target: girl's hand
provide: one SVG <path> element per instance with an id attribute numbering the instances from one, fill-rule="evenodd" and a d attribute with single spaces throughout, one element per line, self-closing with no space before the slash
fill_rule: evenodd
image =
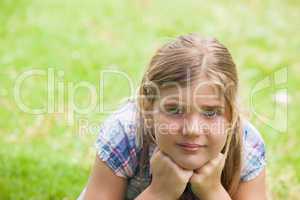
<path id="1" fill-rule="evenodd" d="M 149 187 L 151 192 L 156 195 L 157 199 L 168 200 L 174 200 L 179 198 L 184 191 L 186 186 L 190 179 L 193 174 L 193 171 L 186 170 L 180 167 L 165 154 L 156 148 L 150 161 L 150 165 L 152 173 L 152 181 Z"/>
<path id="2" fill-rule="evenodd" d="M 214 193 L 220 191 L 223 187 L 221 183 L 221 176 L 222 172 L 225 162 L 225 158 L 224 154 L 220 153 L 217 157 L 210 161 L 200 168 L 195 170 L 193 175 L 190 180 L 191 186 L 193 192 L 198 198 L 205 199 L 209 199 L 209 195 Z"/>

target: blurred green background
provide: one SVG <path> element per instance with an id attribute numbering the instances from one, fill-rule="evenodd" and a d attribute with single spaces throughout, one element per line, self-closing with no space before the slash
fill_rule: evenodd
<path id="1" fill-rule="evenodd" d="M 101 70 L 119 70 L 128 75 L 136 87 L 150 58 L 158 46 L 173 37 L 191 32 L 197 32 L 203 35 L 216 37 L 229 48 L 238 67 L 241 81 L 242 108 L 253 123 L 260 131 L 266 143 L 268 164 L 267 169 L 267 177 L 270 199 L 300 199 L 300 144 L 299 103 L 300 98 L 299 85 L 300 62 L 299 58 L 300 42 L 300 2 L 296 0 L 277 0 L 223 1 L 175 0 L 171 1 L 145 0 L 89 0 L 85 1 L 73 0 L 60 1 L 56 0 L 0 0 L 0 165 L 0 199 L 75 199 L 86 184 L 95 155 L 94 143 L 97 133 L 97 127 L 108 114 L 93 110 L 84 114 L 76 113 L 72 116 L 72 110 L 68 105 L 73 101 L 80 109 L 88 106 L 92 97 L 97 97 L 97 106 L 102 98 L 106 108 L 116 108 L 122 98 L 131 95 L 127 81 L 117 76 L 110 76 L 101 85 Z M 32 114 L 22 111 L 20 103 L 14 94 L 15 89 L 21 92 L 21 100 L 27 107 L 40 108 L 49 104 L 47 85 L 47 75 L 33 75 L 21 82 L 21 88 L 16 87 L 21 75 L 33 69 L 55 74 L 54 101 L 54 113 L 50 111 L 42 114 Z M 263 80 L 276 80 L 276 74 L 288 80 L 277 87 L 276 83 L 256 93 L 251 104 L 251 92 Z M 72 86 L 84 83 L 95 86 L 97 93 L 92 95 L 84 86 L 76 89 L 76 93 L 71 96 Z M 82 134 L 79 127 L 86 122 L 94 128 Z M 263 116 L 271 120 L 269 124 L 264 123 L 259 116 Z M 288 96 L 283 92 L 275 92 L 282 89 L 288 88 Z M 101 87 L 105 90 L 104 95 L 98 92 Z M 59 102 L 57 94 L 61 92 L 63 94 Z M 287 104 L 288 112 L 283 111 Z M 63 112 L 58 112 L 59 107 Z"/>

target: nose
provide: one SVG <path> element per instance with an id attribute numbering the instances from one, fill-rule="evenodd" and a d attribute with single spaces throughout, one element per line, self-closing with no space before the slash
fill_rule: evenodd
<path id="1" fill-rule="evenodd" d="M 202 126 L 203 126 L 201 120 L 201 116 L 200 118 L 199 113 L 191 113 L 190 115 L 185 118 L 183 129 L 183 135 L 196 136 L 198 136 L 204 133 L 205 132 Z"/>

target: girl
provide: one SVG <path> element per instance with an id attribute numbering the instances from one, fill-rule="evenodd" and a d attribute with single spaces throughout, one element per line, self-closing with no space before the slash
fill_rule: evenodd
<path id="1" fill-rule="evenodd" d="M 194 34 L 188 34 L 177 38 L 161 47 L 152 58 L 140 85 L 136 99 L 129 101 L 108 117 L 102 125 L 96 144 L 97 148 L 97 154 L 93 170 L 86 189 L 81 194 L 80 199 L 118 200 L 122 199 L 157 200 L 192 199 L 211 200 L 229 199 L 242 200 L 261 200 L 266 199 L 265 179 L 265 151 L 264 142 L 258 131 L 247 121 L 241 118 L 237 103 L 238 79 L 236 67 L 227 48 L 214 39 L 206 39 Z"/>

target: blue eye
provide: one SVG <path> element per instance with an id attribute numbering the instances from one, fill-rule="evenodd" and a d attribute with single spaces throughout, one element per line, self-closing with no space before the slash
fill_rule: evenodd
<path id="1" fill-rule="evenodd" d="M 207 111 L 203 111 L 202 114 L 207 118 L 213 118 L 220 114 L 218 111 L 214 110 L 205 110 Z"/>
<path id="2" fill-rule="evenodd" d="M 174 106 L 174 107 L 165 108 L 165 109 L 168 114 L 175 115 L 180 115 L 184 113 L 184 109 L 182 107 L 178 106 Z"/>

